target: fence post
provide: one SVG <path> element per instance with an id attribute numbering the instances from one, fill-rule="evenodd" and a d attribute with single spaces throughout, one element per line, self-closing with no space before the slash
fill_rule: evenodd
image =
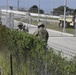
<path id="1" fill-rule="evenodd" d="M 76 36 L 76 23 L 75 21 L 75 25 L 74 30 L 75 28 L 74 33 L 75 38 Z"/>
<path id="2" fill-rule="evenodd" d="M 10 28 L 14 28 L 14 14 L 12 13 L 13 9 L 13 7 L 11 5 L 10 8 L 11 12 L 9 14 L 9 22 Z"/>
<path id="3" fill-rule="evenodd" d="M 10 71 L 11 69 L 10 73 L 12 74 L 9 75 L 13 75 L 13 71 L 12 62 L 12 54 L 10 54 Z"/>

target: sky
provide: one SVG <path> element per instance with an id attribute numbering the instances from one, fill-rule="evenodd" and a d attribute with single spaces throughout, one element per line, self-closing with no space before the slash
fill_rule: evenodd
<path id="1" fill-rule="evenodd" d="M 28 8 L 27 9 L 34 5 L 35 5 L 39 6 L 39 1 L 40 1 L 40 8 L 44 10 L 46 13 L 52 11 L 54 7 L 55 8 L 56 8 L 60 6 L 64 5 L 64 0 L 23 0 L 19 0 L 20 1 L 20 5 L 19 3 L 20 7 Z M 18 5 L 18 0 L 5 0 L 0 0 L 0 6 L 7 6 L 7 1 L 8 1 L 8 6 L 13 6 L 17 7 Z M 67 6 L 70 8 L 76 9 L 76 0 L 67 0 Z"/>

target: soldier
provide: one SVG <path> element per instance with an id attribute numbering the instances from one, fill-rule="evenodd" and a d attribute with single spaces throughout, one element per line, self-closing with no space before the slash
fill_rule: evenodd
<path id="1" fill-rule="evenodd" d="M 28 28 L 24 25 L 23 28 L 24 33 L 25 32 L 29 32 Z"/>
<path id="2" fill-rule="evenodd" d="M 39 40 L 42 40 L 46 42 L 47 43 L 49 35 L 46 29 L 45 28 L 45 24 L 44 26 L 43 22 L 39 22 L 38 25 L 38 30 L 35 32 L 34 33 L 35 36 L 38 36 Z"/>
<path id="3" fill-rule="evenodd" d="M 23 23 L 19 22 L 18 27 L 19 27 L 19 31 L 23 31 Z"/>

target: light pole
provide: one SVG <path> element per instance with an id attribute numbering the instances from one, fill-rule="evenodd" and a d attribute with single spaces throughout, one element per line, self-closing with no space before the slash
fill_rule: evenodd
<path id="1" fill-rule="evenodd" d="M 8 11 L 8 0 L 6 0 L 6 4 L 7 8 L 6 8 Z"/>
<path id="2" fill-rule="evenodd" d="M 30 15 L 29 6 L 29 0 L 27 0 L 27 12 L 26 17 L 27 15 L 27 31 L 29 29 L 29 25 L 28 25 L 30 21 L 29 17 L 30 19 Z"/>
<path id="3" fill-rule="evenodd" d="M 53 1 L 52 6 L 52 17 L 53 19 L 54 9 L 54 0 L 51 1 Z"/>
<path id="4" fill-rule="evenodd" d="M 9 21 L 8 14 L 8 0 L 6 0 L 6 15 L 7 13 L 6 18 L 7 18 L 6 20 L 6 24 L 9 28 L 9 24 L 8 19 Z"/>
<path id="5" fill-rule="evenodd" d="M 9 24 L 10 28 L 14 28 L 14 14 L 12 13 L 13 9 L 13 6 L 10 6 L 11 13 L 10 11 L 9 16 Z"/>
<path id="6" fill-rule="evenodd" d="M 0 25 L 1 23 L 1 8 L 0 10 Z"/>
<path id="7" fill-rule="evenodd" d="M 75 26 L 74 35 L 76 38 L 76 23 L 75 21 Z M 75 19 L 76 19 L 76 18 L 75 17 Z"/>
<path id="8" fill-rule="evenodd" d="M 46 17 L 47 13 L 43 14 L 45 15 L 44 20 L 45 28 L 47 28 L 46 24 L 47 20 L 47 15 Z"/>
<path id="9" fill-rule="evenodd" d="M 39 0 L 39 4 L 38 7 L 39 5 L 38 10 L 38 22 L 41 20 L 39 19 L 40 13 L 40 0 Z"/>
<path id="10" fill-rule="evenodd" d="M 66 25 L 66 10 L 67 0 L 64 0 L 64 23 L 63 32 L 66 32 L 66 27 L 65 29 Z"/>
<path id="11" fill-rule="evenodd" d="M 18 2 L 17 10 L 19 10 L 19 0 L 18 0 L 17 4 Z"/>

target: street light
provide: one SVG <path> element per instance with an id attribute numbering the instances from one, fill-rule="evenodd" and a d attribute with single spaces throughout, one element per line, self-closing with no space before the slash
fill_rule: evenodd
<path id="1" fill-rule="evenodd" d="M 66 32 L 65 26 L 66 28 L 66 10 L 67 0 L 64 0 L 64 23 L 63 32 Z"/>

